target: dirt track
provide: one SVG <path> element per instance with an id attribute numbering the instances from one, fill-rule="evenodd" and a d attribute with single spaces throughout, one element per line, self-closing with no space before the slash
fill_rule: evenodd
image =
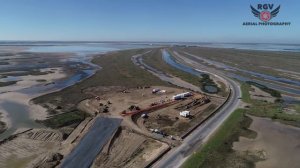
<path id="1" fill-rule="evenodd" d="M 168 145 L 155 140 L 150 139 L 142 135 L 133 132 L 127 129 L 120 129 L 110 143 L 107 144 L 98 156 L 94 163 L 92 167 L 106 168 L 117 167 L 134 168 L 145 167 L 148 163 L 154 159 L 162 152 L 167 149 L 168 149 Z"/>

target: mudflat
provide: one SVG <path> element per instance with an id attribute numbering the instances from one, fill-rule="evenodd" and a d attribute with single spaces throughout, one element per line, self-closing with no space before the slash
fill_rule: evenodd
<path id="1" fill-rule="evenodd" d="M 265 160 L 257 162 L 256 165 L 257 168 L 280 168 L 284 167 L 295 168 L 299 167 L 300 163 L 300 158 L 299 160 L 300 152 L 300 128 L 290 126 L 282 124 L 277 122 L 273 122 L 271 119 L 255 117 L 251 116 L 253 122 L 249 128 L 257 132 L 257 136 L 255 139 L 251 139 L 240 137 L 239 141 L 233 144 L 233 149 L 240 151 L 258 152 L 263 153 Z"/>

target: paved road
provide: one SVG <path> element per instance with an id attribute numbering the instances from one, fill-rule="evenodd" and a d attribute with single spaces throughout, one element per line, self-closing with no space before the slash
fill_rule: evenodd
<path id="1" fill-rule="evenodd" d="M 224 74 L 215 74 L 227 81 L 229 85 L 231 90 L 231 94 L 227 102 L 215 115 L 202 125 L 198 127 L 195 131 L 186 138 L 181 145 L 173 149 L 162 158 L 156 163 L 151 167 L 160 168 L 173 168 L 180 167 L 183 162 L 201 145 L 208 140 L 209 136 L 216 131 L 216 130 L 229 116 L 239 105 L 239 97 L 241 97 L 241 93 L 239 84 L 223 75 Z"/>
<path id="2" fill-rule="evenodd" d="M 105 144 L 107 143 L 113 134 L 119 126 L 122 120 L 123 119 L 112 118 L 108 118 L 100 117 L 95 120 L 95 122 L 87 133 L 75 148 L 64 160 L 61 166 L 63 168 L 89 168 L 92 163 Z"/>

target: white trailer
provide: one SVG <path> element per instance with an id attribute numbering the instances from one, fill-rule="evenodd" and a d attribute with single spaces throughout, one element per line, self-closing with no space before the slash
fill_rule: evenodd
<path id="1" fill-rule="evenodd" d="M 179 100 L 193 95 L 192 94 L 191 92 L 184 92 L 186 93 L 181 93 L 176 95 L 172 97 L 174 101 L 175 100 Z"/>

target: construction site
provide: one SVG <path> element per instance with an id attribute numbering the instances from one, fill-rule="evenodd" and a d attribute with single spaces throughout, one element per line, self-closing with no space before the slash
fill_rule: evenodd
<path id="1" fill-rule="evenodd" d="M 61 128 L 72 133 L 65 137 L 61 130 L 43 129 L 30 129 L 19 133 L 8 140 L 1 142 L 0 150 L 5 151 L 18 149 L 14 155 L 20 160 L 11 164 L 11 156 L 0 154 L 0 165 L 5 167 L 9 166 L 18 167 L 48 167 L 54 166 L 65 167 L 99 167 L 103 168 L 116 167 L 146 167 L 152 164 L 164 154 L 174 147 L 180 145 L 183 138 L 195 127 L 199 125 L 215 112 L 218 107 L 224 102 L 224 98 L 205 95 L 203 94 L 176 87 L 156 86 L 145 86 L 127 89 L 123 87 L 97 87 L 92 87 L 84 90 L 84 94 L 90 94 L 92 98 L 85 99 L 78 104 L 77 108 L 91 115 L 88 117 L 72 130 L 68 128 Z"/>
<path id="2" fill-rule="evenodd" d="M 224 102 L 224 98 L 208 96 L 203 94 L 189 91 L 185 89 L 160 86 L 145 86 L 134 89 L 125 89 L 121 87 L 110 89 L 115 90 L 103 94 L 103 88 L 90 88 L 84 91 L 93 94 L 93 99 L 87 99 L 79 103 L 78 108 L 87 112 L 96 117 L 103 117 L 118 118 L 122 120 L 119 128 L 113 133 L 96 158 L 93 163 L 93 167 L 146 167 L 173 147 L 180 145 L 183 137 L 192 129 L 200 124 L 213 114 L 217 108 Z M 97 92 L 102 93 L 101 95 Z"/>

